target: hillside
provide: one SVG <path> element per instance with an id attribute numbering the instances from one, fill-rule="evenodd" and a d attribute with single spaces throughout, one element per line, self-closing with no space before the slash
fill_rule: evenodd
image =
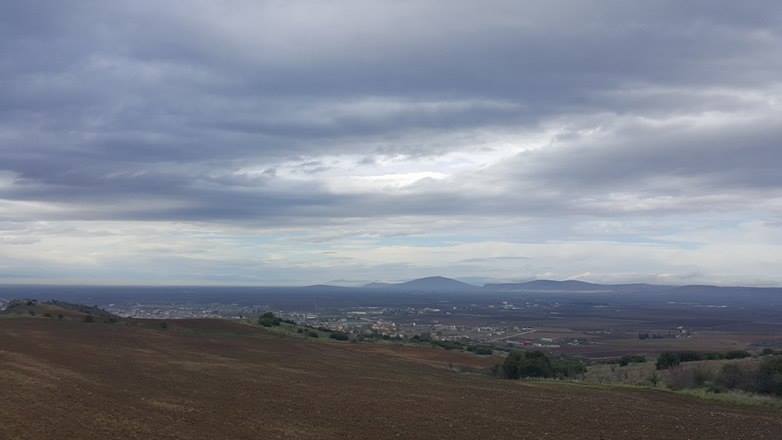
<path id="1" fill-rule="evenodd" d="M 54 300 L 49 300 L 41 301 L 34 299 L 16 299 L 8 302 L 0 312 L 0 315 L 11 316 L 33 316 L 45 318 L 70 319 L 75 319 L 82 320 L 89 316 L 91 319 L 101 321 L 117 321 L 121 318 L 96 306 L 89 306 Z"/>
<path id="2" fill-rule="evenodd" d="M 25 318 L 0 320 L 0 385 L 4 397 L 0 402 L 0 438 L 38 439 L 51 438 L 109 439 L 214 439 L 218 438 L 315 439 L 371 438 L 376 439 L 526 439 L 649 439 L 672 438 L 705 439 L 776 439 L 782 430 L 782 413 L 758 407 L 735 407 L 662 392 L 549 383 L 526 383 L 452 371 L 458 364 L 479 367 L 491 361 L 486 358 L 434 349 L 375 344 L 355 344 L 285 337 L 254 326 L 219 320 L 170 320 L 168 328 L 143 321 L 89 324 L 74 320 Z"/>

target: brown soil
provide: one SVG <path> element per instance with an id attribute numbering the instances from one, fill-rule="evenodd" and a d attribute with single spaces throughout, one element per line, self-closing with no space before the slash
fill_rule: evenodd
<path id="1" fill-rule="evenodd" d="M 86 323 L 45 319 L 0 319 L 0 438 L 17 439 L 462 439 L 777 439 L 782 437 L 782 413 L 758 407 L 735 407 L 661 392 L 513 382 L 451 371 L 449 365 L 483 366 L 492 360 L 465 354 L 408 347 L 322 342 L 275 335 L 258 328 L 220 321 L 170 321 L 167 331 L 153 325 Z"/>

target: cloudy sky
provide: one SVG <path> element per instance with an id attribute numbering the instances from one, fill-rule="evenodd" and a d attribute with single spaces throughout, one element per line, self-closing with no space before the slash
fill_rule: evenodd
<path id="1" fill-rule="evenodd" d="M 0 283 L 265 284 L 269 285 L 398 280 L 437 274 L 473 281 L 543 278 L 678 283 L 782 285 L 782 1 L 765 1 L 371 1 L 51 1 L 13 0 L 4 2 L 0 14 Z"/>

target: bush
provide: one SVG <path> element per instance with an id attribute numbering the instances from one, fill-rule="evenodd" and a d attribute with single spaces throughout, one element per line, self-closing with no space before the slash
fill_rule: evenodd
<path id="1" fill-rule="evenodd" d="M 725 359 L 741 359 L 753 356 L 749 352 L 742 350 L 735 350 L 733 351 L 727 352 L 725 355 Z"/>
<path id="2" fill-rule="evenodd" d="M 430 333 L 421 333 L 423 334 L 418 334 L 413 336 L 410 340 L 412 342 L 429 342 L 431 341 L 431 337 Z"/>
<path id="3" fill-rule="evenodd" d="M 735 389 L 750 390 L 754 388 L 752 383 L 753 381 L 751 372 L 734 363 L 730 363 L 723 366 L 720 371 L 716 380 L 716 383 L 720 386 L 729 389 Z"/>
<path id="4" fill-rule="evenodd" d="M 587 370 L 587 369 L 583 362 L 576 359 L 562 358 L 556 358 L 551 360 L 552 366 L 554 371 L 554 375 L 559 378 L 572 377 L 583 375 Z"/>
<path id="5" fill-rule="evenodd" d="M 493 354 L 493 350 L 491 347 L 487 346 L 468 346 L 467 350 L 474 353 L 478 355 L 489 355 Z"/>
<path id="6" fill-rule="evenodd" d="M 543 352 L 539 351 L 524 352 L 520 351 L 512 351 L 506 358 L 501 369 L 504 377 L 510 379 L 516 379 L 528 377 L 552 377 L 554 373 L 553 368 L 549 359 Z"/>
<path id="7" fill-rule="evenodd" d="M 630 364 L 631 363 L 642 363 L 646 362 L 646 358 L 645 356 L 637 355 L 628 355 L 621 357 L 618 362 L 620 366 L 626 366 Z"/>
<path id="8" fill-rule="evenodd" d="M 761 353 L 762 356 L 774 355 L 774 350 L 770 348 L 764 348 Z"/>
<path id="9" fill-rule="evenodd" d="M 679 362 L 689 362 L 702 360 L 703 358 L 699 353 L 692 351 L 685 351 L 677 353 L 678 359 L 679 357 Z"/>
<path id="10" fill-rule="evenodd" d="M 345 341 L 349 340 L 349 336 L 345 333 L 339 332 L 332 332 L 329 337 L 336 340 L 341 341 Z"/>
<path id="11" fill-rule="evenodd" d="M 715 378 L 713 373 L 711 370 L 704 368 L 693 368 L 680 367 L 676 368 L 671 368 L 668 379 L 668 384 L 672 389 L 677 390 L 689 388 L 695 388 L 704 386 L 713 382 Z"/>
<path id="12" fill-rule="evenodd" d="M 782 357 L 775 357 L 765 359 L 762 361 L 757 371 L 755 380 L 757 391 L 761 393 L 772 394 L 779 396 L 782 396 Z"/>
<path id="13" fill-rule="evenodd" d="M 258 320 L 258 324 L 265 327 L 279 326 L 282 320 L 271 312 L 267 312 L 260 316 Z"/>
<path id="14" fill-rule="evenodd" d="M 94 318 L 93 316 L 88 314 L 89 315 L 85 315 L 83 319 L 83 322 L 88 323 L 92 323 L 94 322 Z"/>
<path id="15" fill-rule="evenodd" d="M 658 357 L 656 364 L 656 369 L 661 370 L 668 369 L 675 366 L 679 365 L 681 363 L 681 359 L 677 353 L 669 352 L 662 352 Z"/>
<path id="16" fill-rule="evenodd" d="M 167 329 L 168 329 L 168 325 L 167 322 L 164 321 L 160 323 L 160 328 L 164 330 Z"/>
<path id="17" fill-rule="evenodd" d="M 319 338 L 319 334 L 315 331 L 311 331 L 313 330 L 307 332 L 307 336 L 310 337 L 315 338 Z"/>
<path id="18" fill-rule="evenodd" d="M 447 350 L 459 350 L 463 349 L 463 344 L 460 343 L 455 341 L 436 341 L 431 343 L 434 344 L 432 345 L 441 347 Z"/>
<path id="19" fill-rule="evenodd" d="M 703 355 L 703 359 L 706 360 L 720 360 L 724 358 L 725 357 L 723 354 L 719 353 L 707 353 Z"/>

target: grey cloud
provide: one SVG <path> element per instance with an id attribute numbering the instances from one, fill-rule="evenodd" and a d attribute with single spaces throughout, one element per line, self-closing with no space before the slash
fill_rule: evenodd
<path id="1" fill-rule="evenodd" d="M 0 189 L 0 198 L 71 205 L 64 217 L 90 219 L 247 220 L 293 216 L 321 218 L 397 215 L 614 214 L 571 199 L 599 195 L 617 183 L 648 197 L 670 193 L 647 182 L 668 176 L 699 178 L 699 191 L 779 189 L 779 120 L 772 117 L 744 127 L 708 130 L 674 127 L 669 132 L 629 125 L 598 144 L 561 138 L 564 146 L 522 155 L 492 176 L 474 178 L 503 180 L 511 191 L 489 200 L 451 189 L 469 187 L 469 182 L 426 182 L 427 191 L 410 194 L 337 194 L 315 183 L 293 184 L 274 174 L 275 162 L 331 154 L 359 154 L 369 166 L 377 154 L 435 155 L 465 147 L 431 140 L 449 132 L 472 133 L 499 130 L 534 129 L 587 116 L 660 115 L 714 110 L 739 111 L 748 105 L 740 96 L 704 93 L 710 90 L 742 90 L 762 95 L 777 86 L 781 68 L 780 3 L 770 1 L 738 6 L 735 2 L 572 2 L 548 4 L 498 1 L 488 7 L 471 2 L 411 2 L 285 3 L 263 2 L 17 2 L 12 2 L 3 17 L 0 69 L 0 167 L 18 175 L 17 185 Z M 237 176 L 234 171 L 248 164 L 264 164 L 269 171 L 264 177 Z M 157 202 L 124 207 L 122 200 Z M 626 90 L 664 90 L 644 95 Z M 329 171 L 324 167 L 305 167 L 312 172 Z"/>

